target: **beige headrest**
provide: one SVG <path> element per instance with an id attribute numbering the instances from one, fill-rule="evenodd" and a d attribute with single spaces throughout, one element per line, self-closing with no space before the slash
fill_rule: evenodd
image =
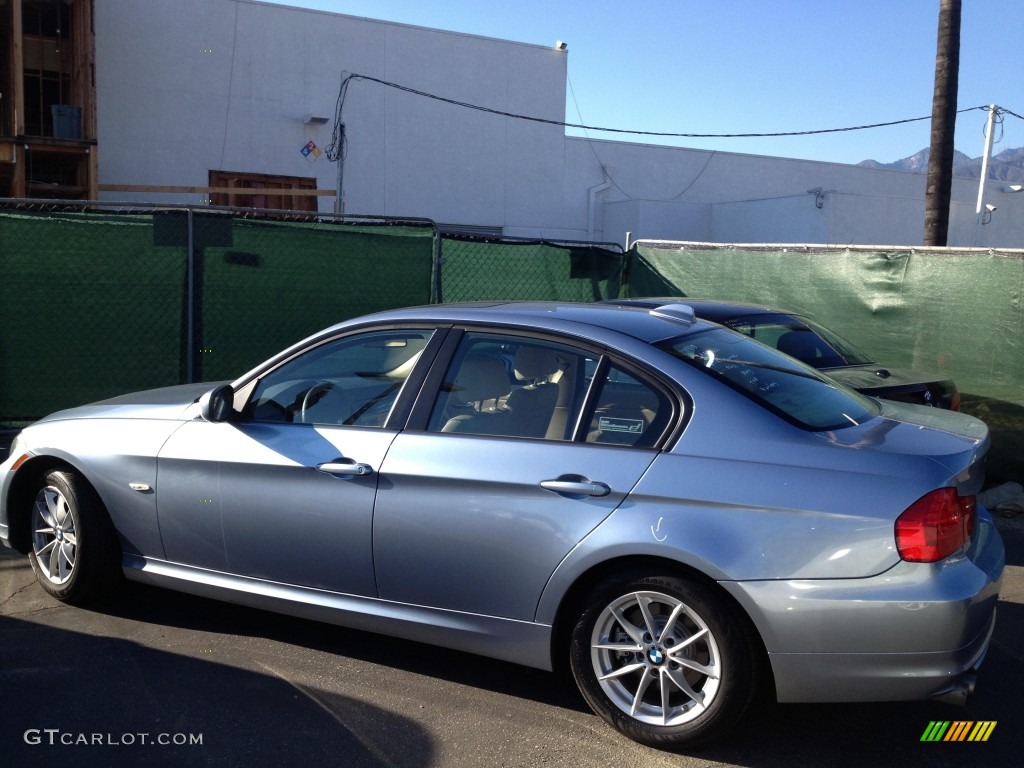
<path id="1" fill-rule="evenodd" d="M 559 363 L 554 350 L 531 345 L 520 345 L 517 349 L 514 362 L 515 377 L 519 380 L 533 380 L 550 376 L 559 370 Z"/>
<path id="2" fill-rule="evenodd" d="M 487 355 L 469 356 L 462 364 L 453 387 L 453 393 L 461 402 L 473 402 L 504 397 L 510 393 L 511 386 L 507 372 L 501 359 Z"/>

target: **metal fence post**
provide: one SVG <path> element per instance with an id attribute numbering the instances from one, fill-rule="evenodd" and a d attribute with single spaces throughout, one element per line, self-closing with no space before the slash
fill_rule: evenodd
<path id="1" fill-rule="evenodd" d="M 443 303 L 442 286 L 442 281 L 441 276 L 444 260 L 442 248 L 442 237 L 441 233 L 435 224 L 433 230 L 434 243 L 433 244 L 433 257 L 431 283 L 431 291 L 430 304 L 437 304 Z"/>
<path id="2" fill-rule="evenodd" d="M 186 210 L 187 216 L 187 283 L 186 374 L 187 383 L 195 383 L 195 261 L 193 222 L 193 209 L 189 206 Z"/>

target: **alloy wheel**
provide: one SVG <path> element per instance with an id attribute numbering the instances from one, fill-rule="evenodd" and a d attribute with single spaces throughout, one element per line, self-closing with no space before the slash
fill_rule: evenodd
<path id="1" fill-rule="evenodd" d="M 32 534 L 33 548 L 39 568 L 50 582 L 56 585 L 65 584 L 71 577 L 75 568 L 77 549 L 77 537 L 75 516 L 67 499 L 61 491 L 52 485 L 46 485 L 38 493 L 34 504 Z"/>
<path id="2" fill-rule="evenodd" d="M 716 639 L 705 621 L 680 599 L 659 592 L 643 591 L 623 595 L 606 606 L 597 618 L 591 638 L 591 660 L 598 683 L 610 701 L 624 713 L 643 723 L 660 726 L 675 726 L 692 721 L 706 711 L 719 692 L 722 672 L 721 656 Z"/>

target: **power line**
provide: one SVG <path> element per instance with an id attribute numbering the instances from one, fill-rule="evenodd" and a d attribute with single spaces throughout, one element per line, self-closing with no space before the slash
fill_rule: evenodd
<path id="1" fill-rule="evenodd" d="M 813 135 L 846 132 L 899 125 L 931 119 L 931 115 L 877 123 L 837 128 L 782 132 L 734 133 L 695 133 L 652 131 L 594 126 L 526 115 L 491 108 L 441 96 L 371 76 L 349 73 L 343 77 L 336 108 L 335 125 L 335 134 L 332 138 L 332 143 L 327 149 L 329 159 L 335 159 L 330 155 L 337 152 L 337 143 L 342 111 L 349 83 L 353 80 L 364 80 L 405 92 L 456 106 L 505 117 L 561 127 L 603 132 L 647 136 L 680 138 L 764 138 Z M 957 114 L 978 110 L 988 110 L 988 104 L 959 110 Z M 1001 112 L 1020 118 L 1019 114 L 1000 108 Z"/>

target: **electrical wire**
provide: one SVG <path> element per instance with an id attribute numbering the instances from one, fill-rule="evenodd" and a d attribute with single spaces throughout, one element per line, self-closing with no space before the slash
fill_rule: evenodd
<path id="1" fill-rule="evenodd" d="M 228 79 L 228 90 L 225 102 L 224 132 L 222 140 L 222 146 L 220 156 L 220 167 L 225 169 L 225 156 L 229 133 L 229 126 L 234 79 L 237 44 L 238 22 L 238 6 L 236 3 L 234 11 L 234 15 L 233 30 L 231 42 L 231 54 L 230 67 Z"/>
<path id="2" fill-rule="evenodd" d="M 584 134 L 587 144 L 599 166 L 605 179 L 612 185 L 626 198 L 631 200 L 634 198 L 624 190 L 622 188 L 613 177 L 608 168 L 599 156 L 587 129 L 584 129 Z M 583 118 L 575 94 L 571 79 L 567 75 L 567 80 L 571 97 L 576 110 L 577 114 L 582 124 Z"/>
<path id="3" fill-rule="evenodd" d="M 336 102 L 334 121 L 331 141 L 325 149 L 325 155 L 330 162 L 337 162 L 339 158 L 344 159 L 347 153 L 346 142 L 342 129 L 343 124 L 342 113 L 345 99 L 347 95 L 348 86 L 353 76 L 343 69 L 341 84 Z"/>
<path id="4" fill-rule="evenodd" d="M 997 107 L 993 115 L 992 121 L 994 130 L 998 126 L 998 138 L 993 137 L 993 144 L 1001 143 L 1004 135 L 1004 114 L 1005 110 Z M 982 129 L 983 138 L 987 133 L 987 124 Z M 984 107 L 985 111 L 992 111 L 992 107 Z"/>
<path id="5" fill-rule="evenodd" d="M 352 80 L 364 80 L 422 97 L 473 110 L 510 118 L 563 127 L 602 132 L 648 136 L 680 138 L 764 138 L 813 135 L 846 132 L 899 125 L 932 119 L 932 115 L 877 123 L 838 128 L 768 133 L 693 133 L 654 131 L 593 126 L 503 111 L 441 96 L 371 76 L 349 73 L 343 79 L 339 92 L 335 117 L 335 132 L 328 150 L 328 158 L 334 161 L 340 148 L 338 144 L 342 111 L 349 84 Z M 957 114 L 978 110 L 988 110 L 990 106 L 984 105 L 957 110 Z M 998 112 L 1005 112 L 1019 118 L 1015 113 L 999 108 Z"/>

